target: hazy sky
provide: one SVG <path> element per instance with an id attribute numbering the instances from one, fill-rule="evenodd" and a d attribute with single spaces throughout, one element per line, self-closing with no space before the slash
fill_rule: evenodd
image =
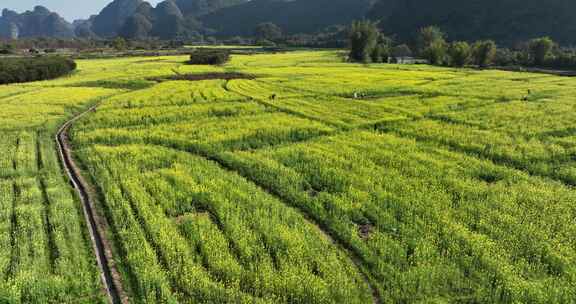
<path id="1" fill-rule="evenodd" d="M 0 0 L 0 11 L 5 8 L 14 10 L 20 13 L 27 10 L 32 10 L 33 6 L 40 5 L 44 6 L 50 10 L 58 13 L 69 21 L 73 21 L 75 19 L 84 19 L 93 14 L 96 14 L 112 0 Z M 147 1 L 155 5 L 162 0 L 149 0 Z"/>

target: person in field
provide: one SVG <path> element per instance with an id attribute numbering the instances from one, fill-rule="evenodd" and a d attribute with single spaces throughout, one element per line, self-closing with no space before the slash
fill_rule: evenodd
<path id="1" fill-rule="evenodd" d="M 529 89 L 528 88 L 527 95 L 522 98 L 522 101 L 528 101 L 530 96 L 531 96 L 531 90 Z"/>

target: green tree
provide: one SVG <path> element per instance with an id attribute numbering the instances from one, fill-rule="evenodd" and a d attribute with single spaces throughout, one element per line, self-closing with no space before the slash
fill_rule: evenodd
<path id="1" fill-rule="evenodd" d="M 350 49 L 349 58 L 351 61 L 368 63 L 372 61 L 372 56 L 378 44 L 378 41 L 381 35 L 376 23 L 368 20 L 361 21 L 356 21 L 352 23 L 349 32 L 349 39 Z"/>
<path id="2" fill-rule="evenodd" d="M 435 65 L 443 65 L 446 61 L 447 49 L 446 44 L 443 40 L 439 40 L 434 42 L 424 50 L 422 56 L 429 61 L 430 64 Z"/>
<path id="3" fill-rule="evenodd" d="M 126 49 L 127 44 L 125 39 L 121 37 L 117 37 L 113 42 L 112 44 L 113 48 L 119 51 L 122 50 Z"/>
<path id="4" fill-rule="evenodd" d="M 463 67 L 469 63 L 472 55 L 471 46 L 466 42 L 453 42 L 450 46 L 448 50 L 448 54 L 450 59 L 450 65 L 458 67 Z"/>
<path id="5" fill-rule="evenodd" d="M 389 46 L 383 43 L 379 44 L 375 47 L 374 48 L 371 54 L 371 61 L 375 63 L 382 63 L 387 62 L 389 55 Z"/>
<path id="6" fill-rule="evenodd" d="M 267 40 L 274 41 L 279 39 L 282 38 L 282 29 L 278 26 L 276 24 L 269 22 L 265 22 L 267 23 L 262 23 L 258 24 L 254 30 L 255 37 L 259 40 Z"/>
<path id="7" fill-rule="evenodd" d="M 372 52 L 371 57 L 372 62 L 377 63 L 383 63 L 387 62 L 391 52 L 392 40 L 389 38 L 380 33 L 377 45 L 374 48 Z"/>
<path id="8" fill-rule="evenodd" d="M 12 54 L 14 51 L 14 45 L 9 43 L 4 44 L 0 45 L 0 54 L 6 55 L 8 54 Z"/>
<path id="9" fill-rule="evenodd" d="M 400 45 L 396 46 L 391 50 L 391 54 L 394 58 L 409 57 L 413 56 L 413 53 L 409 46 L 405 44 Z"/>
<path id="10" fill-rule="evenodd" d="M 445 35 L 438 27 L 434 26 L 428 26 L 430 27 L 421 28 L 418 33 L 417 40 L 417 53 L 422 57 L 428 60 L 430 64 L 438 65 L 442 64 L 446 61 L 447 45 L 446 47 Z"/>
<path id="11" fill-rule="evenodd" d="M 473 45 L 472 50 L 472 55 L 474 63 L 480 67 L 484 67 L 488 66 L 492 64 L 496 55 L 497 47 L 495 42 L 491 40 L 484 41 L 478 41 Z"/>
<path id="12" fill-rule="evenodd" d="M 434 26 L 430 26 L 422 28 L 418 31 L 417 40 L 416 39 L 417 46 L 416 51 L 418 55 L 424 56 L 425 53 L 429 51 L 428 49 L 434 45 L 438 46 L 438 43 L 445 43 L 445 34 L 438 27 Z"/>
<path id="13" fill-rule="evenodd" d="M 540 66 L 544 64 L 547 58 L 550 54 L 555 45 L 554 41 L 548 37 L 544 37 L 540 38 L 534 39 L 529 42 L 528 48 L 530 53 L 530 57 L 534 65 Z"/>

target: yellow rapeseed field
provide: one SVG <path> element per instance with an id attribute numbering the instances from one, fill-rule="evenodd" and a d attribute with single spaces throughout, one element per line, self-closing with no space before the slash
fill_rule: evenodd
<path id="1" fill-rule="evenodd" d="M 97 103 L 100 107 L 75 124 L 71 133 L 74 155 L 99 193 L 98 208 L 107 219 L 124 286 L 134 303 L 575 303 L 576 296 L 576 193 L 576 79 L 540 74 L 432 67 L 425 65 L 365 65 L 346 63 L 337 51 L 301 51 L 275 54 L 235 55 L 226 66 L 186 66 L 186 57 L 123 58 L 78 61 L 79 71 L 68 77 L 48 81 L 0 87 L 0 302 L 16 303 L 81 302 L 105 302 L 80 209 L 57 161 L 53 138 L 58 126 L 79 111 Z M 155 82 L 152 77 L 209 72 L 236 72 L 254 75 L 254 79 Z"/>

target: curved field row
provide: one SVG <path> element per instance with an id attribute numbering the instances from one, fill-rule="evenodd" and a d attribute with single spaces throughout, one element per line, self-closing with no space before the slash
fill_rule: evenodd
<path id="1" fill-rule="evenodd" d="M 194 298 L 206 303 L 219 298 L 247 300 L 246 295 L 265 301 L 297 303 L 324 303 L 345 301 L 363 303 L 372 298 L 371 292 L 352 262 L 315 227 L 277 200 L 238 177 L 221 169 L 215 164 L 182 152 L 168 150 L 154 144 L 195 151 L 204 155 L 223 150 L 251 149 L 303 140 L 329 133 L 332 129 L 319 123 L 277 112 L 273 109 L 253 102 L 194 104 L 182 107 L 180 112 L 158 107 L 135 108 L 120 112 L 123 106 L 111 98 L 95 114 L 77 125 L 73 140 L 81 150 L 88 169 L 103 193 L 105 205 L 111 218 L 115 218 L 117 211 L 124 210 L 118 218 L 135 218 L 129 225 L 115 228 L 122 247 L 134 242 L 125 236 L 124 229 L 130 229 L 132 235 L 149 244 L 152 251 L 145 265 L 168 269 L 149 281 L 141 281 L 141 273 L 148 272 L 144 264 L 132 259 L 129 247 L 121 250 L 127 254 L 126 263 L 133 281 L 136 298 L 145 301 L 154 295 L 140 285 L 167 283 L 169 287 L 166 292 L 185 302 L 193 296 L 185 292 L 194 292 Z M 206 283 L 202 286 L 185 285 L 179 275 L 169 270 L 176 267 L 190 270 L 186 275 Z M 227 114 L 233 106 L 236 110 L 229 115 L 222 115 L 221 109 L 228 109 Z M 113 183 L 118 180 L 131 181 L 129 185 Z M 203 229 L 209 229 L 211 237 L 203 236 Z M 240 206 L 247 208 L 242 212 L 232 211 Z M 194 187 L 194 180 L 201 178 L 202 182 Z M 207 290 L 222 290 L 210 295 Z M 115 146 L 105 148 L 96 143 Z M 168 234 L 171 241 L 160 237 Z M 195 225 L 197 220 L 203 223 L 201 227 Z M 174 246 L 181 249 L 172 253 Z M 130 161 L 117 158 L 129 157 Z M 145 116 L 152 120 L 141 120 Z M 139 145 L 125 146 L 129 143 Z"/>
<path id="2" fill-rule="evenodd" d="M 116 223 L 122 243 L 127 245 L 135 241 L 139 234 L 140 246 L 149 245 L 152 252 L 145 264 L 132 262 L 130 266 L 136 274 L 156 265 L 167 270 L 156 273 L 157 280 L 170 281 L 170 291 L 183 302 L 193 299 L 200 302 L 229 301 L 252 301 L 302 303 L 325 303 L 345 301 L 363 303 L 371 297 L 352 265 L 317 231 L 297 214 L 238 176 L 226 172 L 213 163 L 187 154 L 153 146 L 127 146 L 109 147 L 96 146 L 82 151 L 83 157 L 88 160 L 88 168 L 104 191 L 105 204 L 113 218 L 121 221 Z M 137 275 L 138 299 L 148 299 L 154 290 L 141 288 L 152 283 Z M 134 232 L 129 234 L 122 233 L 126 228 Z M 106 168 L 95 164 L 107 164 Z"/>
<path id="3" fill-rule="evenodd" d="M 499 302 L 506 298 L 527 301 L 545 289 L 545 298 L 564 302 L 574 296 L 569 277 L 572 270 L 572 249 L 570 215 L 575 211 L 570 202 L 575 199 L 574 192 L 555 184 L 529 179 L 520 173 L 445 151 L 418 145 L 411 141 L 388 136 L 354 132 L 349 134 L 291 146 L 254 152 L 228 152 L 221 156 L 226 164 L 304 210 L 352 247 L 363 259 L 380 286 L 383 297 L 412 302 L 435 296 L 449 297 L 455 296 Z M 563 215 L 567 218 L 557 220 L 560 227 L 549 230 L 548 223 Z M 497 283 L 487 280 L 492 275 L 503 278 Z M 540 257 L 535 261 L 532 255 L 537 251 Z M 554 206 L 545 205 L 554 200 Z M 524 233 L 529 229 L 529 237 Z"/>
<path id="4" fill-rule="evenodd" d="M 3 123 L 0 162 L 0 231 L 11 231 L 0 236 L 0 302 L 70 302 L 68 295 L 87 303 L 103 301 L 96 269 L 90 257 L 77 206 L 63 180 L 47 135 L 64 117 L 110 94 L 116 94 L 72 129 L 73 151 L 99 192 L 101 212 L 108 220 L 117 264 L 132 302 L 143 303 L 415 303 L 419 302 L 572 303 L 576 297 L 575 192 L 569 185 L 574 178 L 574 79 L 545 75 L 401 65 L 356 65 L 342 62 L 335 52 L 298 52 L 235 57 L 225 67 L 184 66 L 185 57 L 129 58 L 80 62 L 80 71 L 70 78 L 24 85 L 25 91 L 0 88 L 0 100 L 10 111 L 0 118 Z M 155 84 L 147 77 L 171 75 L 175 73 L 236 71 L 257 76 L 254 80 L 169 81 Z M 72 269 L 83 269 L 75 282 Z M 66 99 L 77 90 L 82 97 Z M 51 273 L 42 277 L 34 269 Z"/>
<path id="5" fill-rule="evenodd" d="M 149 89 L 157 95 L 146 100 L 146 108 L 126 108 L 126 101 L 112 100 L 76 129 L 75 142 L 89 161 L 88 170 L 99 173 L 98 164 L 108 164 L 108 183 L 100 186 L 103 193 L 120 186 L 114 202 L 126 202 L 132 207 L 136 226 L 153 249 L 162 248 L 147 217 L 159 213 L 172 220 L 174 238 L 195 249 L 200 272 L 235 292 L 225 297 L 253 296 L 260 300 L 323 302 L 320 289 L 312 291 L 290 286 L 299 299 L 282 296 L 277 285 L 243 285 L 247 273 L 264 275 L 269 270 L 247 272 L 244 254 L 270 248 L 266 237 L 238 245 L 243 236 L 234 232 L 245 224 L 243 218 L 258 222 L 252 215 L 240 213 L 234 217 L 225 217 L 213 198 L 234 190 L 239 201 L 246 186 L 219 183 L 214 188 L 191 180 L 209 178 L 216 181 L 233 176 L 256 188 L 248 193 L 264 193 L 279 206 L 293 210 L 335 239 L 339 256 L 348 251 L 360 268 L 350 266 L 361 287 L 363 273 L 385 303 L 436 301 L 567 303 L 573 298 L 574 244 L 572 238 L 573 190 L 550 179 L 526 175 L 527 169 L 510 163 L 481 160 L 467 149 L 452 149 L 458 145 L 498 146 L 504 155 L 516 149 L 518 157 L 542 154 L 535 166 L 553 163 L 556 156 L 570 158 L 570 131 L 559 122 L 532 127 L 544 146 L 513 129 L 499 136 L 494 124 L 486 123 L 487 118 L 473 113 L 493 113 L 491 117 L 502 117 L 498 125 L 514 124 L 513 114 L 517 119 L 541 116 L 570 104 L 566 90 L 552 95 L 547 91 L 565 86 L 569 81 L 524 74 L 397 66 L 360 66 L 339 63 L 328 57 L 325 62 L 307 62 L 303 54 L 277 55 L 278 61 L 266 63 L 275 56 L 237 57 L 226 67 L 260 76 L 254 80 L 231 80 L 225 84 L 205 81 L 205 85 L 181 83 L 170 85 L 174 93 L 194 86 L 207 96 L 221 90 L 243 97 L 241 102 L 206 98 L 204 103 L 197 103 L 183 94 L 162 96 L 162 84 Z M 274 254 L 250 263 L 270 265 L 273 275 L 283 273 Z M 176 291 L 182 288 L 168 266 L 164 274 L 179 301 L 187 299 Z M 535 92 L 528 103 L 520 106 L 517 102 L 530 87 Z M 166 269 L 163 249 L 155 249 L 158 267 Z M 205 162 L 219 172 L 219 178 L 197 166 Z M 572 120 L 570 111 L 559 116 L 562 122 Z M 138 211 L 155 206 L 146 217 Z M 517 112 L 495 112 L 508 106 Z M 92 160 L 91 154 L 109 155 Z M 561 131 L 561 137 L 548 137 Z M 227 116 L 215 109 L 226 109 Z M 355 99 L 354 92 L 365 93 Z M 515 138 L 504 134 L 518 133 Z M 361 299 L 350 296 L 351 302 Z"/>
<path id="6" fill-rule="evenodd" d="M 105 303 L 107 299 L 102 289 L 99 272 L 94 258 L 79 202 L 63 177 L 63 172 L 57 157 L 54 135 L 57 129 L 67 118 L 106 97 L 124 92 L 134 82 L 143 83 L 140 76 L 149 74 L 152 68 L 161 76 L 169 75 L 174 67 L 182 64 L 170 62 L 142 63 L 127 67 L 126 63 L 137 61 L 132 59 L 80 61 L 78 73 L 55 80 L 13 85 L 0 86 L 0 174 L 0 303 Z M 118 79 L 122 84 L 115 84 L 109 79 Z M 84 88 L 80 84 L 91 83 Z"/>

